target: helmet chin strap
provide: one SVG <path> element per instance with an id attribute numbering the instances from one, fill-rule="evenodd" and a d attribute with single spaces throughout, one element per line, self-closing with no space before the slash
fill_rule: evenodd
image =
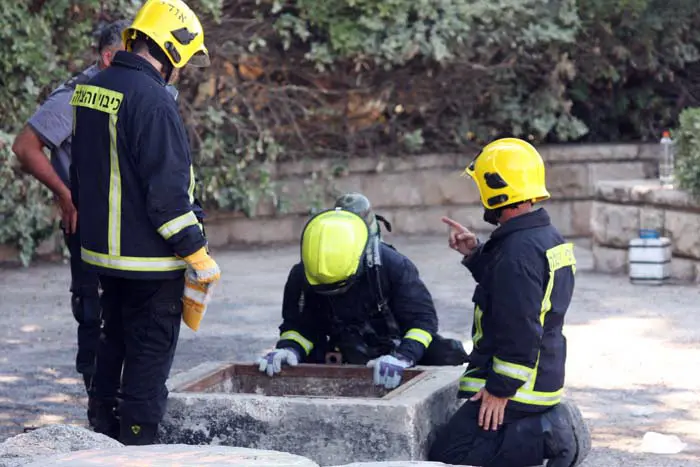
<path id="1" fill-rule="evenodd" d="M 173 65 L 168 58 L 163 50 L 153 41 L 149 38 L 147 41 L 148 46 L 149 54 L 159 62 L 162 66 L 161 72 L 163 73 L 166 84 L 171 84 L 170 82 L 174 69 Z"/>
<path id="2" fill-rule="evenodd" d="M 501 216 L 503 208 L 492 209 L 484 208 L 483 220 L 486 222 L 495 226 L 497 226 L 499 222 L 498 221 Z"/>

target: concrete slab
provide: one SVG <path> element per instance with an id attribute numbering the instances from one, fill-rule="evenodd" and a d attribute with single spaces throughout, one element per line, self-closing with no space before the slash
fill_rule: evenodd
<path id="1" fill-rule="evenodd" d="M 25 467 L 57 467 L 61 466 L 82 467 L 177 467 L 183 466 L 215 467 L 319 467 L 316 463 L 299 456 L 275 451 L 215 446 L 157 445 L 149 446 L 133 446 L 104 450 L 88 450 L 39 459 Z"/>
<path id="2" fill-rule="evenodd" d="M 576 254 L 579 265 L 573 302 L 566 319 L 567 354 L 566 393 L 581 409 L 592 430 L 593 449 L 581 467 L 700 467 L 700 372 L 688 369 L 700 368 L 700 287 L 674 284 L 659 287 L 631 285 L 627 277 L 592 274 L 592 256 L 588 242 L 577 242 Z M 70 310 L 70 276 L 68 264 L 38 264 L 26 269 L 0 269 L 0 300 L 5 318 L 0 327 L 0 440 L 21 433 L 24 426 L 44 426 L 59 423 L 87 425 L 85 410 L 87 403 L 82 378 L 75 372 L 76 324 Z M 183 326 L 173 366 L 173 376 L 207 361 L 253 361 L 273 347 L 280 333 L 282 290 L 291 266 L 300 259 L 298 242 L 291 246 L 262 249 L 214 250 L 214 255 L 223 272 L 222 282 L 198 333 Z M 472 295 L 475 284 L 454 251 L 448 248 L 445 233 L 438 236 L 405 237 L 388 234 L 387 239 L 414 261 L 435 300 L 442 335 L 469 342 L 472 323 Z M 679 454 L 653 454 L 641 449 L 646 431 L 678 436 L 688 446 Z M 466 224 L 470 217 L 466 214 L 454 217 Z M 425 217 L 425 223 L 440 222 L 439 217 Z"/>
<path id="3" fill-rule="evenodd" d="M 456 397 L 458 380 L 463 367 L 419 367 L 409 370 L 405 382 L 394 391 L 383 391 L 373 387 L 371 370 L 360 366 L 308 365 L 284 369 L 282 374 L 271 378 L 258 373 L 252 364 L 205 363 L 169 380 L 170 393 L 167 411 L 159 432 L 162 443 L 208 444 L 273 449 L 305 456 L 324 466 L 363 461 L 392 461 L 425 459 L 437 427 L 446 422 L 460 405 Z"/>

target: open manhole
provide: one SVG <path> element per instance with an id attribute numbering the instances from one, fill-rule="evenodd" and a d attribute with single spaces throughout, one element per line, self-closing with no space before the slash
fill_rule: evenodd
<path id="1" fill-rule="evenodd" d="M 177 392 L 190 393 L 208 393 L 251 394 L 266 396 L 338 397 L 349 398 L 382 398 L 392 391 L 373 384 L 373 369 L 355 365 L 321 365 L 301 364 L 295 367 L 284 367 L 282 372 L 271 377 L 259 371 L 257 364 L 230 364 L 206 375 L 196 381 L 177 388 Z M 404 373 L 400 387 L 423 374 L 425 370 L 407 369 Z"/>

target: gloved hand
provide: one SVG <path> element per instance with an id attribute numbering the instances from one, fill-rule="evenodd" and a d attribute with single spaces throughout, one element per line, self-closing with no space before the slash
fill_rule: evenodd
<path id="1" fill-rule="evenodd" d="M 374 368 L 374 384 L 381 385 L 388 389 L 393 389 L 399 386 L 402 378 L 404 369 L 411 367 L 414 363 L 409 359 L 399 354 L 394 355 L 384 355 L 367 363 L 367 367 Z"/>
<path id="2" fill-rule="evenodd" d="M 209 283 L 217 281 L 220 279 L 221 272 L 218 265 L 208 253 L 205 246 L 200 249 L 200 250 L 188 256 L 183 258 L 189 265 L 195 281 L 201 283 Z"/>
<path id="3" fill-rule="evenodd" d="M 291 366 L 297 366 L 299 362 L 299 356 L 296 351 L 290 348 L 282 348 L 280 349 L 276 349 L 268 353 L 266 356 L 259 358 L 258 363 L 260 372 L 266 372 L 268 376 L 272 376 L 276 373 L 280 373 L 282 368 L 282 364 L 286 363 Z"/>
<path id="4" fill-rule="evenodd" d="M 206 311 L 208 304 L 211 299 L 216 282 L 205 283 L 197 281 L 195 272 L 189 266 L 185 275 L 185 285 L 183 297 L 183 320 L 188 327 L 194 331 L 197 331 Z"/>

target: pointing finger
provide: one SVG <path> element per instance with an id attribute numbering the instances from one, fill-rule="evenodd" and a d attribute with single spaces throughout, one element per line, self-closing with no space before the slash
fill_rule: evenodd
<path id="1" fill-rule="evenodd" d="M 444 216 L 441 219 L 443 223 L 447 224 L 448 225 L 453 228 L 464 231 L 467 230 L 466 228 L 459 223 L 448 217 Z"/>

